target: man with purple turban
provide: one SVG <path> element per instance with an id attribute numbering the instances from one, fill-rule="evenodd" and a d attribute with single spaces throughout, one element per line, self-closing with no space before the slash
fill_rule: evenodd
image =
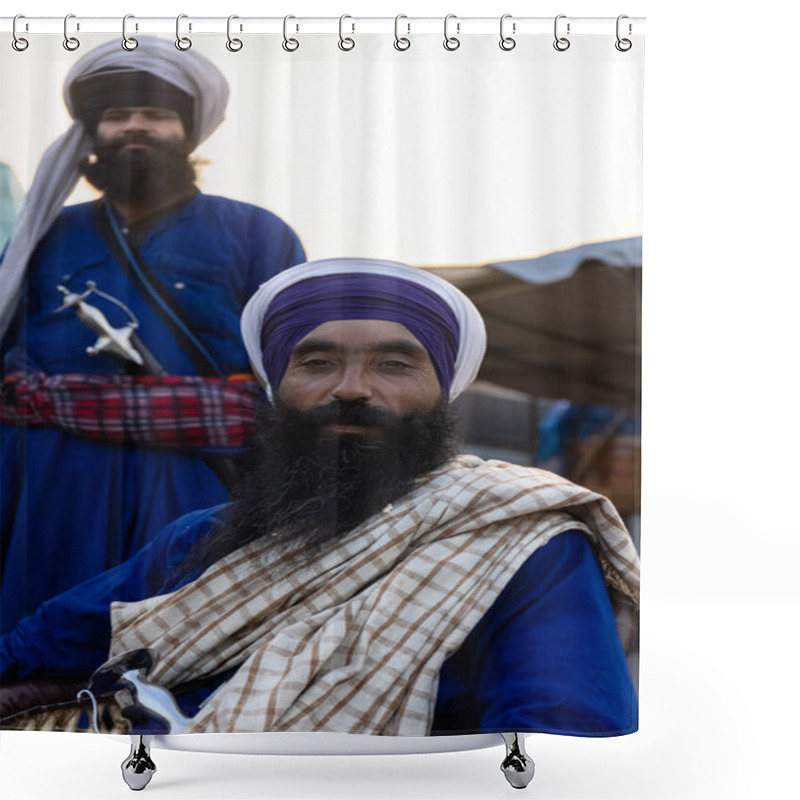
<path id="1" fill-rule="evenodd" d="M 124 50 L 117 40 L 96 48 L 75 62 L 64 84 L 64 100 L 74 122 L 44 155 L 14 227 L 0 266 L 0 331 L 2 338 L 2 479 L 0 495 L 3 564 L 1 628 L 8 630 L 46 599 L 129 558 L 171 520 L 190 511 L 227 498 L 232 464 L 252 426 L 257 384 L 235 377 L 250 371 L 237 327 L 244 302 L 263 281 L 306 258 L 297 235 L 281 219 L 260 207 L 199 192 L 191 153 L 223 122 L 229 85 L 218 68 L 198 53 L 177 51 L 173 42 L 142 35 L 135 51 Z M 103 193 L 97 201 L 61 207 L 81 175 Z M 101 313 L 114 331 L 94 327 Z"/>
<path id="2" fill-rule="evenodd" d="M 262 414 L 247 473 L 230 504 L 185 516 L 124 566 L 48 603 L 2 642 L 3 678 L 11 682 L 53 672 L 85 676 L 106 661 L 146 650 L 155 658 L 147 680 L 173 692 L 183 716 L 180 732 L 320 731 L 388 735 L 418 735 L 515 731 L 617 736 L 637 729 L 637 703 L 624 652 L 638 593 L 638 559 L 627 531 L 608 500 L 548 472 L 455 453 L 453 400 L 478 373 L 485 346 L 484 322 L 471 302 L 452 285 L 420 269 L 376 260 L 332 259 L 297 266 L 266 282 L 246 305 L 241 326 L 252 366 L 271 401 Z M 132 729 L 139 734 L 164 729 L 164 720 L 151 718 Z"/>

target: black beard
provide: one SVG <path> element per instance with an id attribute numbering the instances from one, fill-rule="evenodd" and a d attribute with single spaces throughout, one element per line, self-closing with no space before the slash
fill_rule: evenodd
<path id="1" fill-rule="evenodd" d="M 96 160 L 85 159 L 80 165 L 81 174 L 96 188 L 103 192 L 111 199 L 141 207 L 151 205 L 155 208 L 174 197 L 181 197 L 194 187 L 197 172 L 189 159 L 189 150 L 186 142 L 163 141 L 140 134 L 130 134 L 111 143 L 95 143 L 94 152 Z M 150 146 L 147 150 L 122 150 L 123 146 L 130 143 L 141 143 Z"/>
<path id="2" fill-rule="evenodd" d="M 306 562 L 324 547 L 410 491 L 418 477 L 440 466 L 454 455 L 456 448 L 456 414 L 444 400 L 429 414 L 404 418 L 359 402 L 335 402 L 307 413 L 282 406 L 258 422 L 257 434 L 244 463 L 243 477 L 231 496 L 234 501 L 221 524 L 193 548 L 180 574 L 184 575 L 205 568 L 239 547 L 266 536 L 273 547 L 291 555 L 290 563 Z M 326 435 L 321 426 L 336 422 L 379 429 L 380 437 L 353 435 Z"/>

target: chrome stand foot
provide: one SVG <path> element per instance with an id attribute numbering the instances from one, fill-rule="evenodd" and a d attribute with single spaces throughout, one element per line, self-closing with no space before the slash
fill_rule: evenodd
<path id="1" fill-rule="evenodd" d="M 121 765 L 123 779 L 132 790 L 137 791 L 144 789 L 149 783 L 156 770 L 156 766 L 150 757 L 150 745 L 154 737 L 150 735 L 131 736 L 131 750 L 129 755 Z"/>
<path id="2" fill-rule="evenodd" d="M 515 733 L 502 733 L 506 748 L 506 756 L 500 767 L 510 785 L 517 789 L 524 789 L 534 777 L 535 767 L 534 762 L 525 751 L 523 735 Z"/>

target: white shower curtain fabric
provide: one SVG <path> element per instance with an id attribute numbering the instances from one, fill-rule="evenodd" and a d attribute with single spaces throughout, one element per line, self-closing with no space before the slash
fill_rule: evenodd
<path id="1" fill-rule="evenodd" d="M 568 51 L 554 49 L 552 36 L 518 36 L 513 50 L 499 48 L 497 35 L 466 35 L 454 52 L 442 47 L 442 36 L 418 35 L 404 52 L 394 48 L 392 35 L 359 33 L 353 50 L 337 48 L 337 34 L 299 36 L 300 47 L 289 53 L 275 36 L 248 36 L 238 52 L 228 50 L 224 33 L 193 36 L 191 51 L 170 60 L 200 54 L 218 69 L 231 90 L 223 122 L 194 152 L 201 202 L 214 204 L 214 236 L 225 241 L 204 254 L 169 243 L 169 232 L 156 226 L 164 249 L 148 249 L 146 230 L 134 242 L 155 276 L 163 275 L 167 293 L 187 299 L 191 328 L 210 351 L 216 337 L 227 338 L 214 380 L 233 392 L 250 370 L 234 321 L 247 299 L 268 274 L 307 260 L 353 258 L 398 262 L 430 271 L 467 293 L 483 316 L 489 342 L 479 381 L 459 401 L 469 453 L 560 471 L 602 506 L 605 524 L 618 531 L 620 513 L 638 545 L 638 499 L 643 37 L 626 52 L 615 47 L 613 20 L 607 34 L 573 36 Z M 53 430 L 65 409 L 32 412 L 22 423 L 10 404 L 40 402 L 39 390 L 57 391 L 52 374 L 113 375 L 114 398 L 128 397 L 125 371 L 105 356 L 88 356 L 84 348 L 95 339 L 70 309 L 55 311 L 64 299 L 60 284 L 79 294 L 108 254 L 98 232 L 69 234 L 81 208 L 103 208 L 98 191 L 82 179 L 67 198 L 58 241 L 48 238 L 31 259 L 3 348 L 3 581 L 18 594 L 31 591 L 31 604 L 19 617 L 36 612 L 44 585 L 74 593 L 57 611 L 66 615 L 78 602 L 74 584 L 144 553 L 176 517 L 227 501 L 230 492 L 217 463 L 238 451 L 210 447 L 187 454 L 128 444 L 87 441 L 73 428 Z M 61 97 L 65 76 L 87 52 L 121 38 L 117 35 L 84 34 L 75 53 L 64 50 L 61 36 L 36 37 L 24 54 L 2 47 L 0 81 L 1 230 L 7 238 L 46 149 L 73 124 Z M 623 619 L 625 693 L 637 685 L 638 566 L 632 543 L 620 568 L 600 554 L 612 628 Z M 636 730 L 636 697 L 625 697 L 625 721 L 583 730 L 570 714 L 548 731 L 599 736 Z M 100 288 L 138 313 L 142 338 L 161 321 L 114 277 Z M 37 352 L 40 326 L 61 324 L 69 313 L 72 326 L 58 345 L 73 353 Z M 41 611 L 29 629 L 3 621 L 10 653 L 25 638 L 44 636 Z M 173 375 L 194 374 L 179 349 L 149 347 Z M 13 680 L 58 673 L 34 664 L 7 673 Z M 558 531 L 581 531 L 596 549 L 600 541 L 581 519 L 572 530 L 559 515 Z M 70 621 L 57 636 L 103 637 L 100 628 L 79 632 Z M 108 465 L 91 481 L 80 465 L 108 457 Z M 83 574 L 65 575 L 84 552 L 93 565 Z M 327 670 L 341 669 L 349 656 L 333 648 Z M 198 249 L 212 227 L 187 227 Z M 70 521 L 56 528 L 46 508 Z M 131 236 L 112 212 L 110 225 Z M 176 554 L 163 552 L 159 570 Z M 98 222 L 86 212 L 86 231 Z M 36 443 L 58 435 L 59 445 Z M 202 402 L 222 403 L 215 393 Z"/>

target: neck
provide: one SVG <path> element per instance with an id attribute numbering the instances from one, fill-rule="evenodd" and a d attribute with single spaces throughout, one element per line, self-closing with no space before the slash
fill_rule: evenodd
<path id="1" fill-rule="evenodd" d="M 158 201 L 141 204 L 128 202 L 113 198 L 107 198 L 115 210 L 128 224 L 133 224 L 192 196 L 197 188 L 193 185 L 185 189 L 166 195 Z"/>

